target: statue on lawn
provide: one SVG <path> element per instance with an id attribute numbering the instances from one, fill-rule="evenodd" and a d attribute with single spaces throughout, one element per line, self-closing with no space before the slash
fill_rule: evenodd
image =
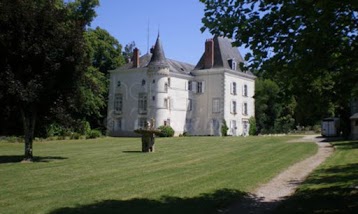
<path id="1" fill-rule="evenodd" d="M 154 152 L 155 134 L 159 134 L 160 132 L 160 130 L 153 129 L 155 128 L 155 120 L 152 118 L 150 122 L 148 120 L 144 129 L 138 129 L 134 131 L 142 135 L 141 139 L 142 141 L 142 152 Z"/>

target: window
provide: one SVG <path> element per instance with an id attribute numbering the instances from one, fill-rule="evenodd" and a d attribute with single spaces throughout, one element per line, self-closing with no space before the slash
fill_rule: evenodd
<path id="1" fill-rule="evenodd" d="M 169 98 L 165 98 L 164 101 L 164 108 L 169 109 Z"/>
<path id="2" fill-rule="evenodd" d="M 236 82 L 232 82 L 231 85 L 231 94 L 236 95 L 237 93 L 237 87 Z"/>
<path id="3" fill-rule="evenodd" d="M 152 81 L 153 84 L 156 82 L 154 78 Z"/>
<path id="4" fill-rule="evenodd" d="M 168 83 L 165 83 L 164 86 L 164 91 L 167 92 L 168 92 Z"/>
<path id="5" fill-rule="evenodd" d="M 121 85 L 121 81 L 117 81 L 117 87 L 120 87 Z"/>
<path id="6" fill-rule="evenodd" d="M 169 76 L 168 78 L 168 87 L 172 86 L 171 85 L 171 80 Z"/>
<path id="7" fill-rule="evenodd" d="M 165 127 L 166 126 L 170 126 L 170 119 L 168 117 L 168 119 L 163 121 L 165 122 L 163 123 Z"/>
<path id="8" fill-rule="evenodd" d="M 232 66 L 232 70 L 236 70 L 237 68 L 237 63 L 234 61 L 233 60 L 232 64 L 231 68 Z"/>
<path id="9" fill-rule="evenodd" d="M 244 103 L 243 106 L 243 115 L 248 115 L 248 108 L 247 103 Z"/>
<path id="10" fill-rule="evenodd" d="M 138 128 L 146 128 L 147 124 L 147 118 L 139 118 L 138 121 Z"/>
<path id="11" fill-rule="evenodd" d="M 139 114 L 146 114 L 147 112 L 147 95 L 144 93 L 139 93 L 138 98 L 138 110 Z"/>
<path id="12" fill-rule="evenodd" d="M 146 82 L 143 78 L 141 85 L 142 84 L 143 87 L 146 83 Z"/>
<path id="13" fill-rule="evenodd" d="M 230 59 L 228 60 L 229 66 L 230 66 L 232 70 L 236 70 L 237 68 L 237 61 L 236 63 L 235 59 Z"/>
<path id="14" fill-rule="evenodd" d="M 220 111 L 220 98 L 213 98 L 212 107 L 212 112 L 215 113 L 219 113 Z"/>
<path id="15" fill-rule="evenodd" d="M 358 126 L 358 120 L 355 121 L 355 126 Z"/>
<path id="16" fill-rule="evenodd" d="M 152 101 L 155 101 L 155 96 L 152 96 Z"/>
<path id="17" fill-rule="evenodd" d="M 197 82 L 197 93 L 204 93 L 204 83 L 202 82 Z"/>
<path id="18" fill-rule="evenodd" d="M 116 122 L 116 129 L 118 130 L 122 130 L 122 118 L 118 118 Z"/>
<path id="19" fill-rule="evenodd" d="M 248 95 L 248 88 L 246 84 L 243 86 L 243 96 L 247 97 Z"/>
<path id="20" fill-rule="evenodd" d="M 237 112 L 237 106 L 236 101 L 232 101 L 231 109 L 231 113 L 234 114 L 238 113 Z"/>
<path id="21" fill-rule="evenodd" d="M 192 86 L 192 81 L 188 81 L 188 90 L 191 91 L 192 91 L 193 87 Z"/>
<path id="22" fill-rule="evenodd" d="M 193 107 L 192 99 L 188 99 L 187 104 L 187 109 L 188 111 L 192 111 Z"/>
<path id="23" fill-rule="evenodd" d="M 249 122 L 248 121 L 244 121 L 242 122 L 243 126 L 243 134 L 244 136 L 248 136 L 249 134 Z"/>
<path id="24" fill-rule="evenodd" d="M 114 103 L 114 110 L 116 114 L 121 114 L 122 112 L 123 102 L 123 98 L 122 94 L 115 94 Z"/>

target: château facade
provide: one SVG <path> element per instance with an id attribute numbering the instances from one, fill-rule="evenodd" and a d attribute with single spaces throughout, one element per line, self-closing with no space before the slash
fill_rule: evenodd
<path id="1" fill-rule="evenodd" d="M 139 49 L 134 49 L 133 61 L 110 72 L 110 80 L 107 125 L 107 131 L 110 136 L 134 136 L 134 129 L 143 128 L 148 120 L 155 119 L 155 128 L 164 125 L 170 125 L 175 131 L 175 135 L 186 133 L 190 135 L 210 135 L 219 136 L 223 120 L 225 120 L 229 129 L 228 134 L 233 136 L 248 135 L 249 125 L 249 118 L 255 115 L 254 99 L 255 77 L 251 72 L 242 72 L 238 64 L 244 61 L 237 48 L 233 47 L 229 38 L 215 37 L 206 41 L 204 53 L 196 66 L 166 58 L 161 43 L 159 35 L 151 52 L 139 57 Z"/>

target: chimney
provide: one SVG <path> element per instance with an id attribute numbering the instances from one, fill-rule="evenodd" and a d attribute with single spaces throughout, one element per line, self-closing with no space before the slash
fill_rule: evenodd
<path id="1" fill-rule="evenodd" d="M 139 62 L 139 49 L 137 48 L 136 47 L 133 51 L 133 66 L 134 68 L 138 68 L 140 63 Z"/>
<path id="2" fill-rule="evenodd" d="M 205 69 L 212 68 L 214 64 L 214 40 L 212 39 L 207 39 L 205 43 L 205 47 L 204 60 L 204 67 Z"/>

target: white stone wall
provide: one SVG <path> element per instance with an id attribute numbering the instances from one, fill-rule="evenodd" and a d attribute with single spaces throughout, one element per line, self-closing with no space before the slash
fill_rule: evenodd
<path id="1" fill-rule="evenodd" d="M 158 72 L 150 71 L 146 68 L 137 68 L 139 69 L 119 70 L 111 71 L 107 127 L 108 135 L 119 136 L 123 136 L 134 135 L 133 130 L 138 129 L 138 120 L 142 117 L 148 120 L 154 117 L 157 127 L 164 125 L 164 120 L 173 127 L 176 136 L 185 132 L 192 135 L 221 135 L 221 128 L 222 120 L 225 119 L 229 128 L 228 134 L 236 136 L 245 134 L 243 122 L 254 116 L 254 80 L 231 70 L 217 69 L 199 70 L 193 71 L 194 77 L 172 73 L 168 73 L 168 69 L 159 70 Z M 138 114 L 138 93 L 147 93 L 147 114 Z M 117 92 L 123 94 L 123 112 L 120 114 L 114 112 L 114 97 Z M 231 112 L 231 105 L 232 101 L 236 101 L 237 105 L 236 115 Z M 236 95 L 232 94 L 231 83 L 236 81 Z M 197 88 L 198 82 L 202 82 L 203 92 L 198 94 Z M 247 102 L 248 110 L 247 115 L 243 115 L 243 104 Z M 248 96 L 243 96 L 243 86 L 247 84 L 248 92 Z M 192 81 L 192 91 L 188 90 L 188 81 Z M 188 110 L 188 104 L 190 98 L 192 102 L 192 110 Z M 118 120 L 121 120 L 121 130 L 117 127 Z M 167 107 L 165 104 L 165 99 L 167 99 Z M 212 108 L 216 102 L 215 110 Z M 117 85 L 120 80 L 120 86 Z M 145 80 L 145 84 L 141 83 Z"/>
<path id="2" fill-rule="evenodd" d="M 193 94 L 194 106 L 194 112 L 193 121 L 194 125 L 191 133 L 195 135 L 220 135 L 220 124 L 222 120 L 223 116 L 223 107 L 224 109 L 223 100 L 223 73 L 212 69 L 207 70 L 202 70 L 194 71 L 193 73 L 195 76 L 195 82 L 202 82 L 204 89 L 203 93 L 198 93 L 195 89 Z M 220 99 L 220 110 L 217 112 L 213 112 L 213 99 Z M 194 84 L 195 88 L 198 85 Z"/>
<path id="3" fill-rule="evenodd" d="M 247 78 L 239 75 L 234 72 L 225 72 L 225 78 L 224 76 L 225 86 L 225 101 L 224 117 L 226 121 L 229 128 L 228 133 L 229 135 L 238 136 L 248 134 L 249 126 L 244 131 L 244 122 L 248 122 L 249 118 L 254 115 L 255 110 L 254 101 L 254 97 L 253 99 L 254 93 L 255 83 L 253 79 Z M 234 81 L 236 84 L 236 94 L 232 94 L 232 90 L 231 88 Z M 232 111 L 232 103 L 234 100 L 236 103 L 236 115 Z M 244 85 L 247 85 L 248 92 L 246 97 L 243 95 L 243 91 Z M 247 109 L 248 111 L 246 115 L 243 113 L 243 109 L 244 103 L 247 103 Z"/>
<path id="4" fill-rule="evenodd" d="M 107 129 L 110 135 L 118 136 L 119 135 L 133 135 L 133 130 L 137 128 L 138 122 L 138 93 L 147 93 L 148 91 L 147 85 L 148 81 L 145 69 L 132 69 L 127 71 L 119 70 L 112 71 L 110 80 L 109 97 L 108 113 L 107 122 Z M 123 104 L 122 113 L 119 114 L 114 111 L 114 98 L 116 93 L 122 94 L 123 98 Z M 117 126 L 118 120 L 121 120 L 122 126 L 120 131 Z M 143 80 L 145 81 L 145 85 L 141 85 Z M 118 81 L 120 81 L 120 86 L 118 86 Z"/>

